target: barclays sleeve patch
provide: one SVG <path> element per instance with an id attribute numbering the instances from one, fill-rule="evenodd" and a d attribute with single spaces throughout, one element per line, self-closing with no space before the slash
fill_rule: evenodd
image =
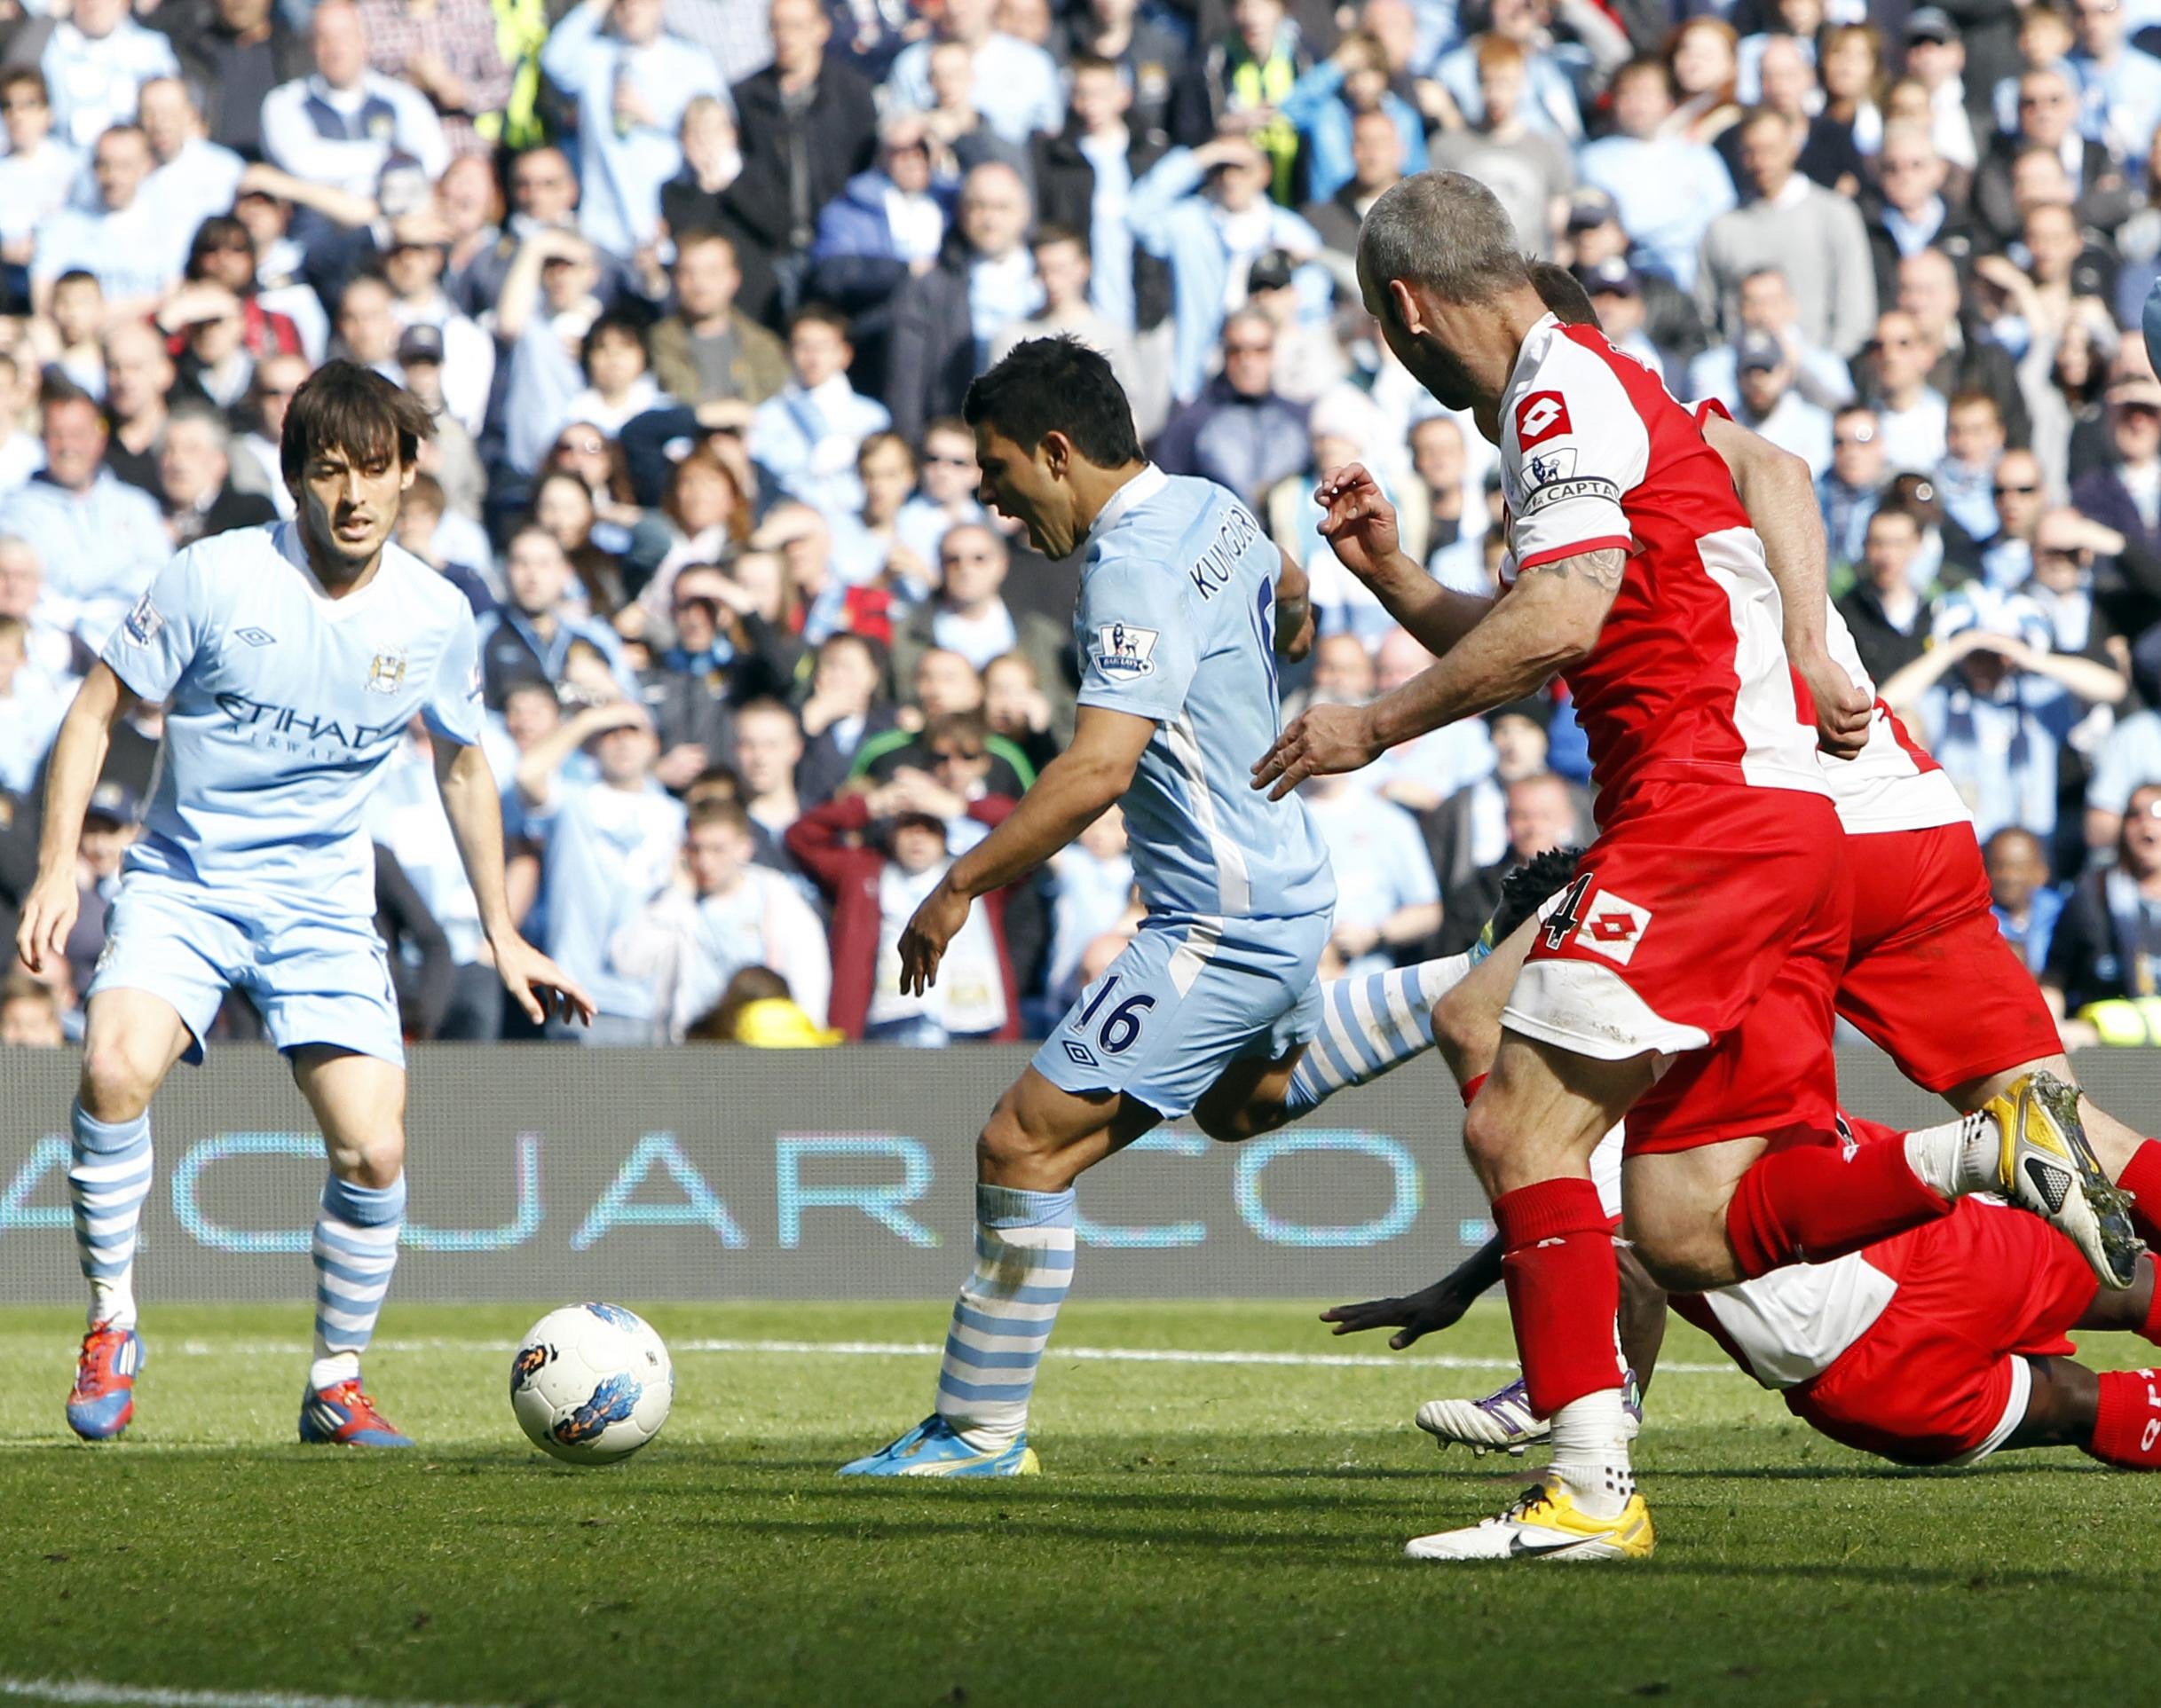
<path id="1" fill-rule="evenodd" d="M 166 619 L 154 605 L 150 594 L 146 591 L 123 621 L 122 632 L 128 641 L 138 646 L 148 647 L 165 625 Z"/>
<path id="2" fill-rule="evenodd" d="M 1159 641 L 1161 632 L 1121 622 L 1099 625 L 1092 657 L 1098 670 L 1113 678 L 1138 679 L 1153 673 L 1152 655 Z"/>

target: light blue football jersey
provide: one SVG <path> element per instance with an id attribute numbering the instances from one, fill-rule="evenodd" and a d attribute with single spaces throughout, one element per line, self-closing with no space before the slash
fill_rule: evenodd
<path id="1" fill-rule="evenodd" d="M 1087 538 L 1075 630 L 1083 671 L 1079 703 L 1148 718 L 1158 724 L 1124 801 L 1135 878 L 1151 916 L 1275 919 L 1315 914 L 1331 908 L 1336 893 L 1324 842 L 1295 796 L 1274 803 L 1251 786 L 1250 770 L 1281 732 L 1274 628 L 1279 554 L 1250 512 L 1226 490 L 1202 478 L 1168 476 L 1151 464 L 1106 505 Z"/>
<path id="2" fill-rule="evenodd" d="M 299 913 L 370 919 L 375 912 L 373 857 L 365 812 L 373 788 L 416 714 L 438 737 L 467 746 L 478 741 L 483 718 L 478 656 L 471 610 L 461 592 L 419 560 L 391 545 L 368 586 L 340 600 L 328 597 L 307 564 L 296 523 L 227 531 L 187 547 L 170 561 L 106 643 L 101 657 L 136 695 L 168 704 L 160 773 L 141 837 L 129 853 L 125 867 Z"/>

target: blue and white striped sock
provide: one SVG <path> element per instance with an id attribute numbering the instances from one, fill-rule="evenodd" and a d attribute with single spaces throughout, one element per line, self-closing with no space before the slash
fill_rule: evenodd
<path id="1" fill-rule="evenodd" d="M 1426 1049 L 1432 1043 L 1432 1005 L 1470 970 L 1471 956 L 1460 955 L 1334 980 L 1321 985 L 1322 1025 L 1292 1074 L 1284 1105 L 1294 1118 L 1305 1114 L 1340 1090 L 1376 1079 Z"/>
<path id="2" fill-rule="evenodd" d="M 88 1325 L 109 1324 L 130 1330 L 136 1326 L 137 1308 L 132 1291 L 132 1271 L 141 1208 L 152 1185 L 154 1161 L 148 1112 L 124 1122 L 106 1123 L 90 1116 L 77 1101 L 71 1109 L 71 1162 L 67 1177 L 80 1267 L 91 1289 Z"/>
<path id="3" fill-rule="evenodd" d="M 395 1264 L 407 1189 L 403 1174 L 388 1187 L 370 1188 L 331 1176 L 326 1180 L 312 1241 L 312 1256 L 317 1276 L 314 1354 L 309 1378 L 311 1389 L 317 1392 L 359 1375 L 360 1356 L 371 1340 Z"/>
<path id="4" fill-rule="evenodd" d="M 1036 1373 L 1071 1280 L 1075 1249 L 1075 1193 L 1039 1192 L 977 1185 L 976 1263 L 956 1303 L 941 1371 L 935 1411 L 979 1452 L 1000 1452 L 1024 1432 Z"/>

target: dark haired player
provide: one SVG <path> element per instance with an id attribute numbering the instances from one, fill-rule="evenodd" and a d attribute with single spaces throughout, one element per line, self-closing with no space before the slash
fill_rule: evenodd
<path id="1" fill-rule="evenodd" d="M 455 586 L 389 541 L 430 421 L 417 399 L 365 367 L 333 361 L 295 394 L 283 429 L 280 462 L 296 519 L 206 539 L 174 556 L 105 646 L 64 720 L 51 760 L 37 879 L 22 911 L 18 952 L 33 972 L 57 962 L 76 915 L 75 845 L 111 727 L 142 700 L 167 703 L 162 774 L 140 838 L 129 852 L 89 997 L 69 1179 L 79 1257 L 92 1297 L 67 1419 L 86 1440 L 114 1437 L 130 1424 L 141 1354 L 131 1282 L 137 1225 L 154 1172 L 147 1105 L 177 1060 L 201 1061 L 203 1038 L 229 987 L 247 992 L 317 1117 L 330 1163 L 312 1244 L 318 1279 L 314 1352 L 299 1416 L 302 1441 L 409 1446 L 361 1388 L 359 1365 L 391 1277 L 405 1200 L 405 1058 L 383 946 L 375 933 L 372 848 L 362 819 L 375 781 L 417 715 L 434 735 L 438 786 L 504 986 L 538 1022 L 551 1007 L 590 1018 L 588 997 L 514 930 L 505 901 L 499 798 L 480 748 L 481 684 L 471 609 Z"/>
<path id="2" fill-rule="evenodd" d="M 959 859 L 912 917 L 899 943 L 903 988 L 926 988 L 975 897 L 1013 882 L 1064 847 L 1110 806 L 1122 801 L 1148 917 L 1127 950 L 1091 986 L 998 1106 L 980 1136 L 975 1263 L 953 1314 L 933 1415 L 883 1449 L 842 1468 L 849 1475 L 1002 1476 L 1036 1471 L 1025 1423 L 1036 1372 L 1073 1271 L 1076 1177 L 1165 1120 L 1189 1114 L 1213 1137 L 1240 1138 L 1298 1117 L 1343 1085 L 1366 1082 L 1429 1046 L 1433 997 L 1462 971 L 1463 957 L 1320 985 L 1315 971 L 1330 931 L 1335 887 L 1323 845 L 1301 803 L 1264 800 L 1246 787 L 1245 754 L 1274 741 L 1279 724 L 1275 656 L 1301 654 L 1311 640 L 1305 580 L 1233 495 L 1206 480 L 1170 477 L 1144 461 L 1125 397 L 1101 356 L 1067 340 L 1023 342 L 971 387 L 964 408 L 974 432 L 985 502 L 1025 523 L 1035 547 L 1054 560 L 1084 549 L 1076 632 L 1084 666 L 1076 735 L 1002 825 Z"/>

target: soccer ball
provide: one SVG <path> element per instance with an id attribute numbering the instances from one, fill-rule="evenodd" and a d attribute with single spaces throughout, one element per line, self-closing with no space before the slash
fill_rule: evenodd
<path id="1" fill-rule="evenodd" d="M 674 1389 L 672 1363 L 661 1338 L 640 1317 L 619 1305 L 592 1303 L 556 1309 L 540 1319 L 526 1335 L 513 1358 L 509 1395 L 518 1422 L 532 1443 L 560 1460 L 584 1465 L 614 1463 L 637 1450 L 659 1433 L 669 1413 Z"/>

